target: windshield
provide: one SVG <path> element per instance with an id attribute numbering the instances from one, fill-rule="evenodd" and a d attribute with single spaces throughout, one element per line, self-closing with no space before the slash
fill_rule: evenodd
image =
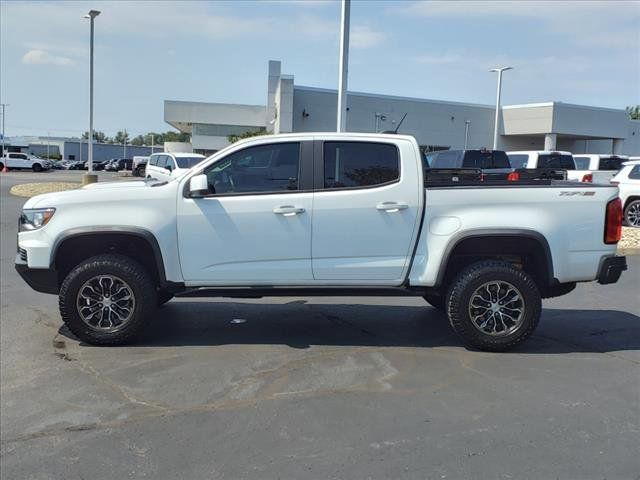
<path id="1" fill-rule="evenodd" d="M 552 154 L 539 154 L 537 168 L 551 168 L 558 169 L 575 170 L 575 164 L 572 155 Z"/>
<path id="2" fill-rule="evenodd" d="M 179 168 L 191 168 L 199 163 L 205 159 L 202 157 L 176 157 L 175 159 Z"/>
<path id="3" fill-rule="evenodd" d="M 526 168 L 528 161 L 528 155 L 526 154 L 509 154 L 508 157 L 512 168 Z"/>
<path id="4" fill-rule="evenodd" d="M 577 156 L 573 158 L 575 163 L 577 171 L 578 170 L 587 170 L 589 169 L 590 159 L 589 157 L 579 156 Z"/>

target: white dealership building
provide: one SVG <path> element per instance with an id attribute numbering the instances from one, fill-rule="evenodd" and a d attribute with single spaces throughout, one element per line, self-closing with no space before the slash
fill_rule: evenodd
<path id="1" fill-rule="evenodd" d="M 227 135 L 239 134 L 249 131 L 265 131 L 277 133 L 320 131 L 336 131 L 337 90 L 295 85 L 294 76 L 281 74 L 281 61 L 269 61 L 268 69 L 266 105 L 247 105 L 165 100 L 164 109 L 164 120 L 182 132 L 191 134 L 194 151 L 205 153 L 217 151 L 228 144 Z M 543 103 L 503 106 L 499 131 L 499 148 L 505 150 L 533 150 L 538 149 L 565 150 L 577 153 L 608 153 L 640 155 L 640 120 L 630 120 L 624 110 L 571 104 L 551 101 Z M 406 113 L 406 117 L 400 128 L 400 133 L 413 135 L 424 150 L 461 149 L 467 141 L 468 148 L 492 147 L 495 106 L 355 92 L 347 92 L 347 132 L 370 132 L 394 130 Z"/>

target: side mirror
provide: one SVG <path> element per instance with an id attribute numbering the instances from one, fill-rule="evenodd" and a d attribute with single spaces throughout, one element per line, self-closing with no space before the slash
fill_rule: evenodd
<path id="1" fill-rule="evenodd" d="M 170 172 L 173 170 L 172 165 L 168 164 L 170 165 L 166 165 L 165 168 L 166 169 Z"/>
<path id="2" fill-rule="evenodd" d="M 209 193 L 208 180 L 206 174 L 194 175 L 196 176 L 191 177 L 189 187 L 190 193 L 192 197 L 200 197 L 205 195 Z"/>

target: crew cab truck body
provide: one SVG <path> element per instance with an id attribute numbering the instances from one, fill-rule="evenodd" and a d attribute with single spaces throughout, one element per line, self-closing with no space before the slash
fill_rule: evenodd
<path id="1" fill-rule="evenodd" d="M 525 340 L 539 322 L 541 298 L 562 295 L 583 281 L 616 282 L 626 267 L 625 258 L 616 256 L 616 243 L 620 238 L 621 211 L 617 187 L 564 182 L 452 184 L 425 185 L 421 155 L 414 137 L 395 135 L 312 133 L 258 137 L 238 142 L 204 160 L 179 178 L 166 182 L 147 181 L 93 184 L 80 190 L 35 196 L 26 202 L 20 222 L 16 269 L 35 290 L 59 295 L 61 317 L 75 335 L 92 344 L 114 344 L 130 341 L 152 317 L 155 308 L 175 295 L 249 297 L 288 295 L 412 295 L 425 297 L 433 306 L 445 310 L 455 331 L 471 346 L 488 350 L 505 350 Z"/>
<path id="2" fill-rule="evenodd" d="M 35 172 L 40 172 L 44 170 L 49 170 L 52 166 L 52 162 L 46 159 L 41 158 L 24 153 L 16 152 L 6 152 L 0 159 L 0 171 L 6 167 L 10 169 L 25 169 L 32 170 Z"/>
<path id="3" fill-rule="evenodd" d="M 622 164 L 629 159 L 627 156 L 592 154 L 582 154 L 573 156 L 577 166 L 581 170 L 588 170 L 591 174 L 593 183 L 608 183 L 622 167 Z"/>

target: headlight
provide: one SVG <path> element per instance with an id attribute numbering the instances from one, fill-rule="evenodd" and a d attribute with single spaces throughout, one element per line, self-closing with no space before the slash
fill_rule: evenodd
<path id="1" fill-rule="evenodd" d="M 19 220 L 19 231 L 30 231 L 38 229 L 47 224 L 55 213 L 55 208 L 46 208 L 44 209 L 24 209 Z"/>

